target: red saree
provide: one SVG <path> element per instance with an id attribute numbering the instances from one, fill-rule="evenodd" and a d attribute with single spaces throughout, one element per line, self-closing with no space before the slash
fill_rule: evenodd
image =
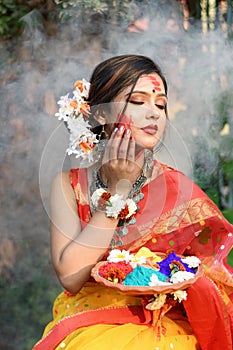
<path id="1" fill-rule="evenodd" d="M 125 238 L 123 248 L 135 252 L 143 245 L 151 250 L 164 252 L 171 248 L 177 253 L 185 255 L 195 255 L 199 257 L 205 266 L 205 276 L 201 278 L 187 290 L 188 298 L 183 304 L 187 317 L 185 316 L 191 326 L 198 343 L 192 340 L 192 345 L 186 345 L 184 337 L 179 340 L 184 342 L 176 349 L 192 349 L 213 350 L 232 350 L 233 324 L 233 286 L 232 269 L 226 265 L 225 260 L 233 244 L 233 227 L 223 216 L 217 207 L 205 194 L 202 190 L 183 174 L 163 165 L 163 173 L 149 184 L 143 188 L 144 198 L 140 203 L 140 210 L 136 216 L 136 224 L 131 225 L 129 233 Z M 81 310 L 72 312 L 66 317 L 54 320 L 46 331 L 43 339 L 35 345 L 34 350 L 55 349 L 64 339 L 80 329 L 94 325 L 106 324 L 123 325 L 129 324 L 140 325 L 151 329 L 153 322 L 153 316 L 149 310 L 144 309 L 142 301 L 137 299 L 132 302 L 130 298 L 122 304 L 117 298 L 113 307 L 94 307 L 89 311 Z M 78 213 L 84 227 L 90 219 L 91 215 L 88 201 L 87 178 L 85 169 L 71 169 L 70 173 L 71 183 L 76 195 L 78 207 Z M 164 341 L 162 348 L 160 343 L 155 343 L 157 349 L 167 349 Z M 77 342 L 75 346 L 66 347 L 70 349 L 77 349 L 81 343 Z M 128 349 L 135 349 L 135 345 L 130 345 L 121 348 Z M 163 333 L 163 329 L 156 328 L 156 332 Z M 90 347 L 79 347 L 83 350 Z M 178 329 L 178 334 L 183 333 Z"/>

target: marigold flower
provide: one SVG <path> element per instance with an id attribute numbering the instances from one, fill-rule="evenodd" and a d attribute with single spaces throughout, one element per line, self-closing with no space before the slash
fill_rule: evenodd
<path id="1" fill-rule="evenodd" d="M 111 195 L 109 192 L 105 192 L 101 195 L 101 199 L 105 200 L 103 201 L 108 201 L 110 199 Z"/>
<path id="2" fill-rule="evenodd" d="M 127 204 L 120 212 L 118 215 L 119 218 L 121 219 L 125 219 L 129 213 L 129 209 Z"/>
<path id="3" fill-rule="evenodd" d="M 121 283 L 125 277 L 125 274 L 118 268 L 113 268 L 109 270 L 106 274 L 106 279 L 107 279 L 113 282 L 117 283 Z"/>
<path id="4" fill-rule="evenodd" d="M 130 264 L 126 263 L 125 261 L 121 261 L 116 263 L 110 262 L 103 265 L 99 268 L 99 275 L 111 281 L 116 281 L 119 283 L 121 283 L 126 276 L 128 274 L 133 271 L 133 269 Z"/>
<path id="5" fill-rule="evenodd" d="M 180 261 L 174 260 L 169 264 L 169 266 L 172 274 L 173 273 L 174 273 L 178 271 L 186 271 L 186 270 L 184 266 Z"/>

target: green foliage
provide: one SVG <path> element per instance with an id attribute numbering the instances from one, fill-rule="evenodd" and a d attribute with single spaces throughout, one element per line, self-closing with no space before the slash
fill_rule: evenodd
<path id="1" fill-rule="evenodd" d="M 233 269 L 233 249 L 232 249 L 229 254 L 227 260 L 227 264 L 231 266 Z"/>
<path id="2" fill-rule="evenodd" d="M 219 207 L 220 205 L 220 196 L 219 192 L 216 188 L 212 187 L 213 188 L 206 189 L 205 192 L 210 199 Z"/>
<path id="3" fill-rule="evenodd" d="M 24 256 L 18 262 L 12 271 L 10 277 L 0 277 L 0 298 L 1 302 L 0 311 L 1 316 L 0 323 L 1 334 L 2 334 L 1 344 L 9 347 L 9 349 L 22 350 L 20 349 L 28 350 L 32 349 L 32 347 L 41 337 L 45 326 L 52 318 L 52 306 L 55 298 L 61 290 L 61 288 L 56 281 L 55 275 L 52 269 L 48 269 L 49 263 L 48 258 L 41 256 L 35 263 L 35 252 L 38 257 L 40 253 L 35 251 L 31 254 L 27 249 Z M 15 332 L 17 329 L 17 337 L 11 337 Z"/>
<path id="4" fill-rule="evenodd" d="M 134 19 L 135 14 L 137 11 L 137 1 L 133 0 L 125 1 L 127 0 L 115 0 L 111 1 L 93 0 L 71 0 L 73 1 L 65 0 L 55 0 L 56 5 L 57 3 L 59 13 L 59 17 L 63 21 L 70 19 L 78 14 L 89 17 L 95 14 L 100 14 L 106 19 L 112 22 L 118 22 L 124 20 L 130 21 Z"/>
<path id="5" fill-rule="evenodd" d="M 233 209 L 223 209 L 222 212 L 224 216 L 229 222 L 233 224 Z"/>
<path id="6" fill-rule="evenodd" d="M 222 163 L 222 168 L 227 179 L 233 180 L 233 159 L 231 160 L 229 160 Z"/>
<path id="7" fill-rule="evenodd" d="M 1 0 L 0 5 L 0 36 L 4 39 L 11 39 L 17 37 L 22 33 L 24 29 L 26 24 L 29 23 L 31 28 L 35 28 L 39 26 L 45 22 L 51 19 L 55 23 L 57 19 L 56 14 L 56 6 L 52 0 L 42 1 L 44 0 L 33 0 L 29 1 L 25 0 Z"/>
<path id="8" fill-rule="evenodd" d="M 138 4 L 140 4 L 140 8 L 145 7 L 149 4 L 150 0 L 143 1 L 137 0 L 115 0 L 111 1 L 99 0 L 58 0 L 45 2 L 41 0 L 34 0 L 30 1 L 22 0 L 2 0 L 0 3 L 0 34 L 5 40 L 21 34 L 26 22 L 25 16 L 29 13 L 36 11 L 38 16 L 33 16 L 33 22 L 36 17 L 36 21 L 40 18 L 47 20 L 50 18 L 54 23 L 65 22 L 79 18 L 82 22 L 82 27 L 89 26 L 91 21 L 93 25 L 98 26 L 98 24 L 92 22 L 95 21 L 100 22 L 102 20 L 110 22 L 112 26 L 117 25 L 118 23 L 123 21 L 130 22 L 137 16 L 139 11 Z"/>
<path id="9" fill-rule="evenodd" d="M 0 4 L 0 35 L 4 38 L 9 38 L 18 34 L 19 34 L 22 29 L 24 24 L 22 20 L 22 17 L 28 13 L 29 9 L 28 5 L 19 4 L 19 1 L 15 0 L 2 0 Z"/>

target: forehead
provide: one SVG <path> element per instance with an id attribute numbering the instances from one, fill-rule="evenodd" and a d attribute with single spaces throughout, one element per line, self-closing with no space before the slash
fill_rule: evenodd
<path id="1" fill-rule="evenodd" d="M 145 89 L 155 90 L 159 92 L 165 92 L 165 90 L 163 82 L 160 76 L 156 73 L 153 73 L 149 74 L 145 74 L 140 77 L 137 82 L 135 86 L 134 90 Z"/>

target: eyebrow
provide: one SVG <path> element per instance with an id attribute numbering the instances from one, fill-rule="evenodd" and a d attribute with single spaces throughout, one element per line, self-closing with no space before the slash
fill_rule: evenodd
<path id="1" fill-rule="evenodd" d="M 133 94 L 135 93 L 139 93 L 144 95 L 148 95 L 148 93 L 144 91 L 136 90 L 133 91 L 128 93 L 124 96 L 128 97 Z M 159 93 L 155 96 L 162 97 L 166 97 L 164 98 L 168 99 L 167 95 L 164 93 Z"/>

